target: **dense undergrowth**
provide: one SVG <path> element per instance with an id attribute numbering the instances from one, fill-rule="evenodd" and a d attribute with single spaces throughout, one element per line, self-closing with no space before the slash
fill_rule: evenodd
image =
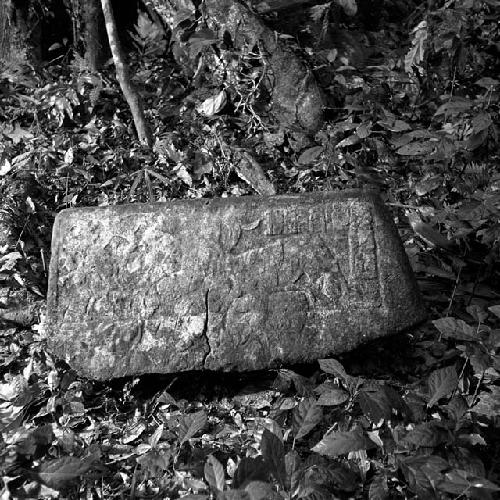
<path id="1" fill-rule="evenodd" d="M 222 62 L 212 57 L 213 78 L 220 78 L 227 102 L 221 103 L 220 88 L 193 84 L 192 77 L 177 66 L 147 24 L 139 25 L 132 63 L 156 141 L 152 152 L 137 145 L 128 110 L 110 69 L 92 75 L 78 55 L 34 73 L 24 53 L 0 70 L 0 186 L 2 222 L 11 234 L 0 247 L 1 320 L 0 455 L 3 498 L 224 498 L 228 499 L 435 498 L 494 498 L 500 490 L 500 269 L 500 174 L 498 145 L 500 44 L 498 21 L 500 7 L 497 1 L 446 1 L 395 20 L 386 11 L 373 26 L 354 17 L 335 34 L 324 32 L 325 43 L 301 48 L 327 95 L 327 122 L 313 137 L 281 128 L 259 109 L 254 63 L 234 53 L 239 66 L 230 78 L 218 75 Z M 319 364 L 237 376 L 192 373 L 99 383 L 81 379 L 45 351 L 42 322 L 52 219 L 60 209 L 77 206 L 166 200 L 181 197 L 241 196 L 253 192 L 234 166 L 236 151 L 252 151 L 279 193 L 342 189 L 375 183 L 391 208 L 429 308 L 430 322 L 414 331 L 368 345 L 338 359 L 319 360 Z M 315 34 L 325 21 L 329 4 L 312 8 L 302 32 Z M 201 30 L 191 41 L 200 50 L 210 47 L 209 35 Z"/>

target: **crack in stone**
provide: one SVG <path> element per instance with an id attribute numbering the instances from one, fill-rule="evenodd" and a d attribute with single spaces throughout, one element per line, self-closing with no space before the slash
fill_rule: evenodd
<path id="1" fill-rule="evenodd" d="M 205 368 L 205 365 L 207 357 L 211 354 L 211 346 L 208 337 L 207 333 L 208 329 L 209 309 L 209 304 L 208 300 L 209 294 L 209 290 L 208 288 L 205 294 L 205 319 L 202 333 L 202 337 L 205 339 L 208 349 L 206 353 L 204 354 L 202 362 L 202 367 Z"/>

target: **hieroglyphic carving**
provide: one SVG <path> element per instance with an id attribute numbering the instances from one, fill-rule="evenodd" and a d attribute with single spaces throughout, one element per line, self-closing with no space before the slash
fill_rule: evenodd
<path id="1" fill-rule="evenodd" d="M 267 366 L 274 360 L 296 361 L 321 355 L 355 345 L 368 336 L 415 321 L 422 311 L 400 242 L 384 233 L 394 229 L 374 195 L 354 191 L 338 195 L 326 193 L 281 197 L 184 202 L 65 211 L 55 224 L 49 293 L 49 321 L 50 341 L 55 351 L 72 363 L 100 378 L 134 373 L 204 368 L 231 368 L 249 369 Z M 399 296 L 414 300 L 407 318 L 391 315 Z M 395 281 L 405 292 L 390 292 Z M 410 280 L 410 285 L 404 289 L 404 279 Z M 393 261 L 389 267 L 388 259 L 393 253 Z"/>
<path id="2" fill-rule="evenodd" d="M 88 225 L 94 234 L 108 235 L 101 243 L 95 242 L 101 249 L 93 255 L 92 273 L 85 278 L 88 294 L 84 314 L 91 319 L 105 316 L 123 319 L 136 316 L 159 317 L 174 313 L 168 305 L 163 303 L 163 296 L 169 294 L 171 289 L 181 288 L 185 297 L 195 294 L 195 304 L 201 290 L 230 276 L 237 276 L 239 291 L 264 289 L 293 290 L 299 291 L 306 288 L 321 307 L 337 310 L 352 303 L 380 303 L 380 290 L 378 285 L 377 262 L 372 216 L 366 204 L 351 202 L 347 217 L 336 202 L 324 202 L 314 206 L 274 207 L 258 210 L 240 220 L 236 218 L 229 223 L 225 222 L 222 213 L 212 213 L 213 219 L 222 221 L 200 238 L 198 244 L 191 249 L 180 231 L 178 236 L 183 242 L 182 247 L 170 232 L 157 234 L 150 229 L 157 223 L 146 216 L 131 232 L 117 215 L 100 227 L 92 220 Z M 142 287 L 148 286 L 149 294 L 132 294 L 127 286 L 130 281 Z M 71 261 L 75 268 L 85 263 L 86 259 L 76 248 Z M 182 314 L 200 314 L 200 310 L 187 300 L 190 306 L 183 309 Z M 108 288 L 106 304 L 97 298 Z M 67 278 L 71 273 L 69 260 L 64 266 Z M 194 229 L 195 234 L 203 234 L 201 226 Z M 75 308 L 68 308 L 70 315 L 75 315 Z"/>
<path id="3" fill-rule="evenodd" d="M 349 247 L 349 269 L 350 295 L 351 301 L 359 303 L 380 303 L 382 295 L 381 293 L 380 278 L 377 265 L 377 252 L 374 227 L 373 222 L 373 214 L 369 211 L 363 210 L 358 204 L 351 205 L 349 214 L 350 218 L 348 243 Z M 351 223 L 356 221 L 356 225 Z"/>

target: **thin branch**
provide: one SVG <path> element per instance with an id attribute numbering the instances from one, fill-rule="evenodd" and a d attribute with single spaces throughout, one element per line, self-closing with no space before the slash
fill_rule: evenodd
<path id="1" fill-rule="evenodd" d="M 134 86 L 131 80 L 130 71 L 126 58 L 121 46 L 116 25 L 112 7 L 111 0 L 101 0 L 101 4 L 105 21 L 106 30 L 108 35 L 109 43 L 115 65 L 117 78 L 125 98 L 130 108 L 139 140 L 145 146 L 151 147 L 152 143 L 152 136 L 144 114 L 144 110 L 141 98 L 137 90 Z"/>

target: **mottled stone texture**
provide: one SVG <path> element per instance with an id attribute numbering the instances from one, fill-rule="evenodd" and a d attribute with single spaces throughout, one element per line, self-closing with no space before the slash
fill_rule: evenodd
<path id="1" fill-rule="evenodd" d="M 98 379 L 150 373 L 165 373 L 198 369 L 247 370 L 266 368 L 284 363 L 309 361 L 351 349 L 368 340 L 396 332 L 420 322 L 426 314 L 405 253 L 390 216 L 376 194 L 369 191 L 348 191 L 341 193 L 321 193 L 284 196 L 178 201 L 160 204 L 131 205 L 63 210 L 54 224 L 49 286 L 47 334 L 50 349 L 83 375 Z"/>
<path id="2" fill-rule="evenodd" d="M 298 56 L 296 51 L 271 29 L 242 2 L 231 0 L 205 0 L 204 5 L 207 22 L 218 33 L 220 38 L 228 37 L 242 55 L 257 51 L 264 59 L 267 68 L 260 83 L 271 97 L 269 104 L 271 114 L 282 127 L 312 132 L 318 129 L 323 121 L 323 94 L 311 71 Z"/>

